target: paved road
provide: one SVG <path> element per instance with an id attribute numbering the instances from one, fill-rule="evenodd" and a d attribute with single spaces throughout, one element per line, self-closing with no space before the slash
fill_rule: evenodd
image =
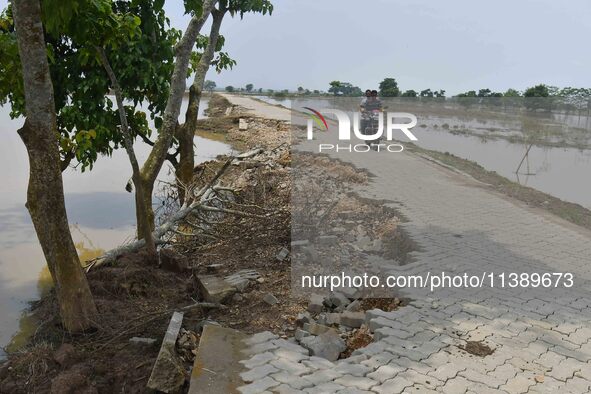
<path id="1" fill-rule="evenodd" d="M 472 180 L 411 154 L 376 153 L 370 159 L 362 154 L 337 156 L 369 171 L 376 177 L 363 193 L 375 199 L 391 201 L 409 221 L 403 227 L 420 247 L 420 252 L 413 252 L 416 261 L 404 267 L 408 272 L 419 273 L 446 271 L 450 273 L 515 272 L 572 272 L 575 279 L 575 287 L 540 290 L 487 288 L 467 291 L 440 290 L 428 296 L 418 296 L 410 306 L 391 313 L 376 311 L 368 313 L 368 320 L 377 340 L 348 359 L 334 363 L 307 356 L 307 352 L 298 346 L 265 333 L 258 334 L 250 340 L 252 359 L 243 361 L 248 370 L 243 376 L 246 385 L 238 389 L 244 393 L 276 392 L 343 393 L 413 393 L 434 392 L 457 393 L 591 393 L 591 297 L 588 282 L 591 277 L 591 237 L 589 232 L 562 221 L 540 210 L 529 208 L 506 198 Z M 227 96 L 229 100 L 263 116 L 277 110 L 284 120 L 290 112 L 240 97 Z M 468 341 L 484 341 L 494 349 L 494 353 L 483 358 L 467 354 L 458 348 Z M 399 274 L 401 269 L 385 266 L 386 272 Z"/>

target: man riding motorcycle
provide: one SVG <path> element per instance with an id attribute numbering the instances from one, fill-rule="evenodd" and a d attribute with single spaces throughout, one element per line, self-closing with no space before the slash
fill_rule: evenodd
<path id="1" fill-rule="evenodd" d="M 366 96 L 363 100 L 360 106 L 361 118 L 360 126 L 362 135 L 374 135 L 378 128 L 379 120 L 382 110 L 382 103 L 378 96 L 378 92 L 375 90 L 371 90 L 367 89 L 365 93 Z M 369 147 L 372 144 L 379 144 L 379 139 L 375 140 L 367 140 L 366 143 Z"/>

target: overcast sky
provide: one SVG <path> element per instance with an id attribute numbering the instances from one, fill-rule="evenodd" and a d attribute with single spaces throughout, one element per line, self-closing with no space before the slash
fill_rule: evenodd
<path id="1" fill-rule="evenodd" d="M 511 87 L 521 90 L 538 83 L 560 86 L 591 87 L 591 54 L 587 42 L 591 36 L 591 0 L 498 0 L 492 1 L 448 0 L 273 0 L 275 10 L 271 16 L 248 14 L 243 19 L 226 17 L 221 30 L 226 37 L 226 49 L 239 64 L 233 69 L 218 75 L 211 70 L 207 77 L 222 87 L 229 85 L 242 86 L 252 82 L 256 88 L 294 89 L 300 86 L 310 89 L 327 90 L 331 80 L 347 81 L 364 88 L 375 88 L 384 77 L 396 77 L 401 89 L 445 89 L 448 95 L 481 88 L 503 91 Z M 166 9 L 174 27 L 185 30 L 188 20 L 180 0 L 166 0 Z M 3 9 L 7 0 L 0 0 Z"/>
<path id="2" fill-rule="evenodd" d="M 275 0 L 272 16 L 246 15 L 243 20 L 227 18 L 222 25 L 222 32 L 226 37 L 226 49 L 239 64 L 233 70 L 217 75 L 211 71 L 208 77 L 222 87 L 227 85 L 242 86 L 249 82 L 258 87 L 277 89 L 302 87 L 327 90 L 330 80 L 348 81 L 363 88 L 375 88 L 384 77 L 395 77 L 402 89 L 444 89 L 450 94 L 482 88 L 504 91 L 510 87 L 520 89 L 539 83 L 561 86 L 591 87 L 591 55 L 587 43 L 591 33 L 591 2 L 587 0 L 498 0 L 492 1 L 454 0 Z M 174 26 L 185 29 L 187 18 L 183 17 L 182 2 L 167 0 L 167 10 Z"/>

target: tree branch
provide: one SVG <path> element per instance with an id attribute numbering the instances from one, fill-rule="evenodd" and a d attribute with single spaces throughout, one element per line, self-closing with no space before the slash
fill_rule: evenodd
<path id="1" fill-rule="evenodd" d="M 142 169 L 142 177 L 153 184 L 166 158 L 167 152 L 171 144 L 180 112 L 181 105 L 186 86 L 186 79 L 190 56 L 198 34 L 208 18 L 217 0 L 204 0 L 202 16 L 194 16 L 191 20 L 183 36 L 175 49 L 176 56 L 173 74 L 171 79 L 169 96 L 163 117 L 163 123 L 156 141 Z"/>

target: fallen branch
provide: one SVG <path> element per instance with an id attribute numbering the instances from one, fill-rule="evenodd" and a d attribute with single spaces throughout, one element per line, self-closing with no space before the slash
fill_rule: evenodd
<path id="1" fill-rule="evenodd" d="M 232 164 L 261 153 L 263 149 L 255 149 L 234 157 L 230 157 L 222 167 L 208 184 L 195 193 L 190 204 L 186 201 L 180 209 L 169 217 L 164 223 L 156 228 L 153 232 L 153 238 L 156 245 L 160 245 L 168 243 L 162 239 L 167 233 L 176 231 L 176 227 L 190 214 L 196 211 L 205 211 L 225 213 L 243 216 L 257 217 L 257 215 L 249 214 L 239 211 L 210 206 L 206 204 L 210 201 L 210 195 L 215 192 L 216 187 L 222 187 L 216 184 L 219 179 Z M 144 240 L 137 240 L 113 249 L 101 256 L 91 261 L 85 266 L 86 272 L 95 267 L 115 261 L 118 256 L 137 251 L 146 245 Z"/>

